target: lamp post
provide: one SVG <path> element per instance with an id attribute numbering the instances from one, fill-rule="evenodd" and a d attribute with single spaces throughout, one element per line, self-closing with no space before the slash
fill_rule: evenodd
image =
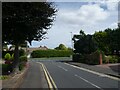
<path id="1" fill-rule="evenodd" d="M 71 32 L 71 47 L 73 51 L 73 43 L 72 39 L 73 35 L 71 31 L 70 34 Z"/>

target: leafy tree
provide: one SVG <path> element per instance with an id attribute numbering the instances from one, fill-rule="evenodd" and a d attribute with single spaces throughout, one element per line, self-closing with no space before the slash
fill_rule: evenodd
<path id="1" fill-rule="evenodd" d="M 93 36 L 95 40 L 96 41 L 98 46 L 100 50 L 104 51 L 109 48 L 108 47 L 108 46 L 106 42 L 107 40 L 107 33 L 106 32 L 98 31 L 100 32 L 95 32 Z"/>
<path id="2" fill-rule="evenodd" d="M 19 45 L 27 41 L 31 44 L 31 41 L 34 40 L 39 41 L 45 38 L 45 34 L 47 33 L 47 29 L 49 29 L 52 25 L 52 21 L 53 23 L 56 13 L 56 8 L 55 8 L 53 3 L 49 2 L 3 2 L 2 5 L 2 25 L 3 30 L 2 33 L 3 38 L 2 38 L 3 43 L 6 42 L 9 44 L 15 45 L 15 59 L 13 64 L 14 68 L 17 66 L 19 56 L 18 49 Z"/>
<path id="3" fill-rule="evenodd" d="M 118 52 L 120 49 L 120 38 L 119 40 L 120 36 L 120 28 L 113 29 L 113 30 L 109 28 L 107 29 L 106 29 L 103 31 L 95 32 L 93 36 L 95 41 L 96 41 L 99 49 L 105 52 L 105 54 L 112 54 L 114 51 L 115 50 Z"/>
<path id="4" fill-rule="evenodd" d="M 81 29 L 80 34 L 81 35 L 74 35 L 73 39 L 74 41 L 74 48 L 75 48 L 74 52 L 77 53 L 85 54 L 89 54 L 95 51 L 97 47 L 96 48 L 96 44 L 91 34 L 90 36 L 89 33 L 87 36 Z"/>
<path id="5" fill-rule="evenodd" d="M 64 44 L 60 44 L 59 46 L 54 49 L 58 50 L 67 50 L 67 48 Z"/>

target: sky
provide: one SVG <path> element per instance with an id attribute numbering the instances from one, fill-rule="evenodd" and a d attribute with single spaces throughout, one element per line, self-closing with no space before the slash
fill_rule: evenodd
<path id="1" fill-rule="evenodd" d="M 66 0 L 64 2 L 61 0 L 61 3 L 60 1 L 56 1 L 55 4 L 58 10 L 55 21 L 53 23 L 52 27 L 48 30 L 48 34 L 46 34 L 47 39 L 45 39 L 39 42 L 36 41 L 32 41 L 32 46 L 29 47 L 33 47 L 46 46 L 49 48 L 53 48 L 52 49 L 58 46 L 60 45 L 58 44 L 63 44 L 67 46 L 68 47 L 72 47 L 72 44 L 71 39 L 74 34 L 79 34 L 79 31 L 82 30 L 87 34 L 94 34 L 96 30 L 97 31 L 102 31 L 106 29 L 107 28 L 117 28 L 118 18 L 118 0 L 101 0 L 87 1 L 89 0 L 83 1 L 84 0 L 78 1 L 76 0 L 76 3 L 75 0 L 70 2 L 69 0 L 69 2 Z"/>

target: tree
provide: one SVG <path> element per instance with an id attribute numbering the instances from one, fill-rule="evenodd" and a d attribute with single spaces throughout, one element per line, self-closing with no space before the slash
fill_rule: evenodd
<path id="1" fill-rule="evenodd" d="M 108 38 L 106 37 L 108 37 L 106 32 L 98 31 L 100 32 L 95 32 L 93 36 L 95 41 L 96 41 L 98 46 L 100 50 L 105 51 L 108 49 L 108 46 L 106 42 Z"/>
<path id="2" fill-rule="evenodd" d="M 95 40 L 97 44 L 99 49 L 105 52 L 105 54 L 113 54 L 114 50 L 116 50 L 118 52 L 120 49 L 120 38 L 119 40 L 120 36 L 120 28 L 113 29 L 113 30 L 109 28 L 107 29 L 106 29 L 103 31 L 96 32 L 93 34 L 94 40 Z"/>
<path id="3" fill-rule="evenodd" d="M 3 38 L 2 38 L 3 43 L 6 42 L 9 44 L 15 45 L 15 59 L 13 64 L 14 68 L 15 68 L 18 62 L 18 56 L 19 58 L 18 52 L 19 54 L 18 49 L 19 45 L 27 41 L 31 44 L 32 40 L 40 41 L 45 38 L 45 34 L 46 34 L 48 29 L 52 26 L 52 21 L 53 23 L 56 13 L 56 8 L 55 8 L 53 3 L 49 2 L 3 2 L 2 5 L 2 27 L 3 29 L 2 34 Z"/>
<path id="4" fill-rule="evenodd" d="M 68 50 L 66 46 L 64 44 L 60 44 L 59 46 L 54 49 L 58 50 Z"/>
<path id="5" fill-rule="evenodd" d="M 73 39 L 74 41 L 74 48 L 75 48 L 74 52 L 77 53 L 85 54 L 89 54 L 95 51 L 97 47 L 92 35 L 88 35 L 90 34 L 86 35 L 84 32 L 84 31 L 81 30 L 80 33 L 80 35 L 74 35 Z"/>

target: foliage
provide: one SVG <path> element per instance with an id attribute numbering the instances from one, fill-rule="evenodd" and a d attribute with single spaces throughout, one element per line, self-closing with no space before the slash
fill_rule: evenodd
<path id="1" fill-rule="evenodd" d="M 22 63 L 19 64 L 19 69 L 20 71 L 24 69 L 25 65 Z"/>
<path id="2" fill-rule="evenodd" d="M 20 56 L 19 59 L 20 62 L 27 62 L 27 56 Z"/>
<path id="3" fill-rule="evenodd" d="M 35 50 L 37 51 L 33 51 L 31 54 L 32 58 L 36 58 L 49 57 L 70 57 L 68 56 L 72 55 L 72 51 L 68 50 Z"/>
<path id="4" fill-rule="evenodd" d="M 54 17 L 57 10 L 55 8 L 53 4 L 54 3 L 46 2 L 19 2 L 21 3 L 14 2 L 8 3 L 10 2 L 4 2 L 2 3 L 2 7 L 3 13 L 2 11 L 3 17 L 2 16 L 3 25 L 2 23 L 3 27 L 3 41 L 6 41 L 11 44 L 20 44 L 24 42 L 26 40 L 31 43 L 32 40 L 39 40 L 43 39 L 43 35 L 47 33 L 47 30 L 45 29 L 49 29 L 52 24 L 53 20 L 54 22 Z"/>
<path id="5" fill-rule="evenodd" d="M 11 60 L 14 60 L 14 52 L 11 57 Z"/>
<path id="6" fill-rule="evenodd" d="M 108 55 L 107 57 L 106 55 L 105 61 L 106 59 L 105 63 L 119 63 L 120 61 L 120 57 L 115 55 Z"/>
<path id="7" fill-rule="evenodd" d="M 84 56 L 78 53 L 74 54 L 73 55 L 72 61 L 73 60 L 75 62 L 85 63 L 85 61 Z"/>
<path id="8" fill-rule="evenodd" d="M 107 29 L 106 29 L 103 31 L 95 32 L 93 35 L 94 38 L 97 44 L 99 49 L 105 52 L 105 54 L 109 55 L 110 54 L 114 54 L 114 50 L 118 51 L 116 53 L 116 54 L 120 54 L 118 52 L 120 49 L 119 45 L 120 47 L 120 39 L 119 41 L 120 35 L 120 28 L 113 29 L 113 30 L 109 28 Z"/>
<path id="9" fill-rule="evenodd" d="M 11 60 L 11 55 L 8 53 L 6 53 L 6 55 L 4 57 L 5 60 Z"/>
<path id="10" fill-rule="evenodd" d="M 19 56 L 24 56 L 25 55 L 25 51 L 22 49 L 20 49 L 19 52 Z"/>
<path id="11" fill-rule="evenodd" d="M 13 71 L 12 64 L 2 64 L 2 75 L 11 74 L 9 73 Z"/>
<path id="12" fill-rule="evenodd" d="M 49 2 L 19 2 L 21 3 L 13 2 L 3 2 L 2 5 L 2 30 L 3 28 L 2 37 L 2 43 L 8 42 L 6 43 L 10 44 L 15 45 L 15 50 L 14 55 L 15 59 L 13 63 L 14 69 L 17 66 L 19 55 L 18 49 L 20 45 L 26 41 L 28 41 L 31 45 L 32 40 L 40 41 L 41 40 L 45 38 L 45 34 L 46 34 L 48 29 L 52 26 L 55 16 L 56 11 L 57 11 L 53 3 Z"/>
<path id="13" fill-rule="evenodd" d="M 86 35 L 81 29 L 80 34 L 81 35 L 74 35 L 73 39 L 74 43 L 74 48 L 75 48 L 74 52 L 76 53 L 85 54 L 89 54 L 95 51 L 97 47 L 96 48 L 96 44 L 93 39 L 92 35 L 88 35 L 90 34 Z"/>
<path id="14" fill-rule="evenodd" d="M 60 44 L 59 46 L 54 49 L 58 50 L 68 50 L 66 46 L 64 44 Z"/>
<path id="15" fill-rule="evenodd" d="M 120 38 L 119 40 L 120 36 L 120 28 L 113 29 L 107 28 L 109 29 L 106 29 L 103 31 L 96 32 L 92 35 L 88 35 L 90 34 L 86 35 L 84 32 L 84 31 L 81 30 L 79 35 L 74 35 L 73 39 L 74 43 L 74 49 L 75 47 L 74 53 L 82 54 L 83 56 L 82 55 L 83 59 L 81 59 L 85 61 L 84 62 L 89 63 L 93 63 L 98 64 L 99 54 L 100 53 L 102 53 L 103 58 L 102 56 L 103 63 L 108 63 L 106 62 L 113 63 L 120 62 Z M 74 56 L 73 60 L 76 57 L 82 58 L 81 57 L 81 56 L 79 57 L 79 55 L 74 55 Z M 110 55 L 110 56 L 105 58 L 105 55 Z M 97 50 L 97 52 L 96 53 L 93 51 Z M 92 58 L 91 60 L 89 59 Z M 98 56 L 97 54 L 98 52 Z M 84 61 L 80 61 L 82 62 Z M 116 55 L 118 56 L 115 56 Z M 78 60 L 79 62 L 79 59 Z M 87 60 L 89 61 L 86 61 Z"/>
<path id="16" fill-rule="evenodd" d="M 14 51 L 2 51 L 2 57 L 3 59 L 8 52 L 12 57 L 13 59 L 14 55 Z M 21 50 L 20 48 L 19 53 L 20 56 L 24 56 L 25 54 L 25 52 L 22 48 Z"/>
<path id="17" fill-rule="evenodd" d="M 92 65 L 95 65 L 99 64 L 100 54 L 101 52 L 102 56 L 102 60 L 105 60 L 104 57 L 105 59 L 105 56 L 103 52 L 98 50 L 96 50 L 96 51 L 90 54 L 78 54 L 80 53 L 76 54 L 73 54 L 73 61 L 74 61 L 78 62 Z"/>
<path id="18" fill-rule="evenodd" d="M 20 71 L 24 69 L 26 65 L 27 61 L 27 56 L 20 56 L 19 59 L 20 63 L 19 64 L 19 69 Z"/>
<path id="19" fill-rule="evenodd" d="M 6 75 L 1 75 L 0 78 L 0 80 L 4 80 L 10 78 Z"/>

